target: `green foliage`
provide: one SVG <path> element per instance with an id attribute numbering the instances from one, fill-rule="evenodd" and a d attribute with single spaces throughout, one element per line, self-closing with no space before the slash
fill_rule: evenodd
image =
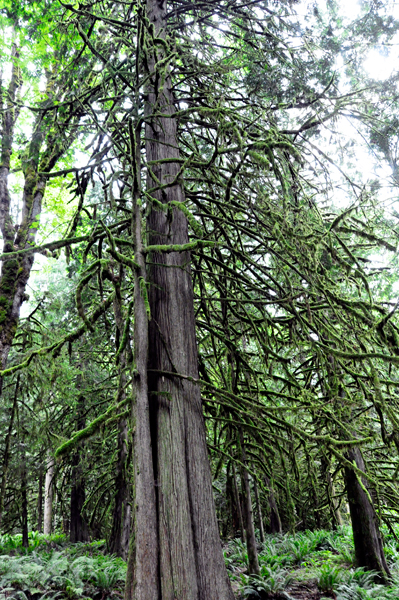
<path id="1" fill-rule="evenodd" d="M 104 547 L 102 542 L 70 545 L 65 540 L 65 536 L 43 536 L 35 534 L 30 536 L 30 542 L 36 542 L 35 548 L 31 545 L 29 551 L 22 555 L 21 541 L 20 536 L 8 536 L 3 541 L 0 559 L 0 590 L 8 589 L 13 598 L 22 597 L 21 594 L 27 595 L 38 594 L 52 598 L 66 598 L 70 599 L 87 598 L 101 598 L 108 599 L 115 598 L 122 593 L 126 574 L 126 564 L 120 559 L 102 554 L 99 548 Z M 11 555 L 5 554 L 7 550 Z"/>

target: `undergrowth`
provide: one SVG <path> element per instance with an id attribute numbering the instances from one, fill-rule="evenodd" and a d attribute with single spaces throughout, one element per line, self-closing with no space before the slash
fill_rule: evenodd
<path id="1" fill-rule="evenodd" d="M 259 545 L 260 576 L 253 577 L 248 574 L 248 557 L 245 544 L 239 539 L 231 540 L 224 548 L 225 561 L 237 598 L 244 600 L 296 600 L 298 587 L 308 586 L 324 600 L 331 598 L 338 600 L 399 600 L 399 544 L 391 533 L 384 531 L 386 557 L 393 575 L 392 585 L 388 587 L 376 584 L 376 574 L 355 567 L 353 541 L 350 527 L 345 527 L 336 531 L 307 531 L 294 534 L 268 535 L 265 542 Z M 109 555 L 103 541 L 87 543 L 70 544 L 64 535 L 44 536 L 33 531 L 29 536 L 29 548 L 22 547 L 22 535 L 0 535 L 0 600 L 89 600 L 116 600 L 123 597 L 123 591 L 126 574 L 126 563 L 120 559 Z"/>
<path id="2" fill-rule="evenodd" d="M 226 562 L 231 580 L 241 599 L 249 600 L 264 599 L 278 599 L 295 600 L 295 591 L 300 585 L 310 587 L 321 594 L 322 600 L 333 598 L 337 600 L 399 600 L 399 544 L 388 531 L 384 531 L 386 557 L 393 575 L 392 585 L 388 587 L 376 583 L 376 573 L 355 567 L 353 539 L 350 527 L 344 527 L 336 531 L 307 531 L 294 534 L 268 535 L 264 543 L 258 545 L 261 576 L 252 576 L 247 573 L 248 559 L 245 544 L 239 539 L 232 540 L 225 546 L 224 553 Z"/>
<path id="3" fill-rule="evenodd" d="M 48 536 L 32 533 L 29 537 L 29 548 L 22 547 L 22 536 L 0 536 L 0 600 L 10 599 L 15 600 L 75 600 L 79 599 L 112 600 L 123 597 L 123 591 L 126 574 L 126 562 L 114 556 L 105 555 L 105 543 L 101 542 L 69 544 L 63 535 Z"/>

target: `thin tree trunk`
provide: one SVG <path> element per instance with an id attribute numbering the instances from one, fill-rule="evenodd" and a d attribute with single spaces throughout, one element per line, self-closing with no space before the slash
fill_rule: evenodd
<path id="1" fill-rule="evenodd" d="M 240 426 L 240 440 L 243 468 L 241 466 L 242 474 L 244 502 L 244 506 L 246 517 L 246 537 L 249 573 L 255 575 L 260 575 L 260 571 L 255 533 L 254 527 L 252 501 L 251 496 L 249 473 L 246 467 L 247 463 L 246 451 L 245 450 L 243 433 Z"/>
<path id="2" fill-rule="evenodd" d="M 72 457 L 71 484 L 70 511 L 70 540 L 72 543 L 89 541 L 88 528 L 83 516 L 82 511 L 85 500 L 85 485 L 82 470 L 82 463 L 81 458 L 82 450 L 82 446 L 78 446 Z M 82 394 L 78 397 L 77 414 L 77 430 L 82 430 L 85 426 L 85 420 L 83 416 L 84 410 L 84 395 Z"/>
<path id="3" fill-rule="evenodd" d="M 278 533 L 282 533 L 282 526 L 280 517 L 275 497 L 274 492 L 270 479 L 267 477 L 265 477 L 265 482 L 267 487 L 269 491 L 269 506 L 270 512 L 269 517 L 270 521 L 268 529 L 268 533 L 274 534 Z"/>
<path id="4" fill-rule="evenodd" d="M 118 436 L 117 440 L 118 448 L 118 455 L 115 482 L 116 493 L 114 502 L 113 519 L 112 527 L 110 537 L 110 551 L 126 560 L 128 551 L 129 544 L 130 522 L 128 530 L 126 527 L 126 517 L 128 495 L 127 463 L 128 447 L 128 437 L 127 420 L 124 418 L 119 421 L 118 426 Z M 121 266 L 118 278 L 113 277 L 113 281 L 115 289 L 114 309 L 116 328 L 116 343 L 117 351 L 122 340 L 124 329 L 124 321 L 122 309 L 121 284 L 124 279 L 124 271 Z M 126 399 L 126 380 L 127 350 L 126 345 L 119 358 L 119 394 L 118 399 L 120 403 Z M 125 344 L 130 344 L 127 340 Z"/>
<path id="5" fill-rule="evenodd" d="M 352 469 L 345 465 L 345 480 L 352 523 L 356 561 L 359 567 L 377 571 L 381 580 L 386 583 L 391 576 L 384 554 L 382 539 L 379 529 L 377 515 L 367 488 L 367 481 L 363 478 L 359 479 L 360 476 Z M 359 448 L 352 448 L 347 451 L 346 456 L 347 460 L 353 464 L 359 469 L 364 472 L 365 466 L 361 452 Z"/>
<path id="6" fill-rule="evenodd" d="M 37 507 L 37 530 L 40 534 L 42 532 L 43 524 L 43 483 L 44 476 L 42 463 L 39 468 L 38 492 Z"/>
<path id="7" fill-rule="evenodd" d="M 331 518 L 332 522 L 332 526 L 334 530 L 340 527 L 342 527 L 343 523 L 341 513 L 339 509 L 339 504 L 334 496 L 335 494 L 334 486 L 330 471 L 328 469 L 327 474 L 327 492 L 330 509 Z"/>
<path id="8" fill-rule="evenodd" d="M 44 516 L 44 527 L 43 531 L 44 535 L 50 535 L 52 531 L 52 523 L 53 501 L 53 490 L 54 468 L 55 464 L 54 459 L 50 451 L 48 451 L 46 464 L 45 487 Z"/>
<path id="9" fill-rule="evenodd" d="M 239 494 L 235 464 L 233 462 L 233 474 L 234 490 L 237 509 L 238 513 L 241 540 L 244 544 L 246 540 L 246 534 L 241 506 L 240 496 Z"/>
<path id="10" fill-rule="evenodd" d="M 260 535 L 260 539 L 262 543 L 265 541 L 265 537 L 262 512 L 260 500 L 258 487 L 256 479 L 254 479 L 254 492 L 255 496 L 256 506 Z"/>
<path id="11" fill-rule="evenodd" d="M 3 458 L 3 464 L 1 484 L 0 493 L 0 527 L 2 522 L 7 481 L 8 474 L 11 449 L 11 443 L 12 435 L 17 407 L 18 395 L 20 379 L 20 375 L 18 375 L 16 382 L 13 402 L 10 417 L 9 425 L 7 434 L 5 442 L 5 448 Z"/>
<path id="12" fill-rule="evenodd" d="M 27 488 L 27 477 L 26 460 L 25 451 L 23 451 L 22 456 L 21 484 L 21 510 L 22 532 L 22 543 L 23 547 L 27 548 L 29 547 L 28 530 L 28 511 Z"/>
<path id="13" fill-rule="evenodd" d="M 128 490 L 128 484 L 126 476 L 127 440 L 127 424 L 126 419 L 122 419 L 118 425 L 118 451 L 117 470 L 115 480 L 116 493 L 115 497 L 113 515 L 113 522 L 110 537 L 110 541 L 109 545 L 111 553 L 126 559 L 126 547 L 123 549 L 122 540 L 123 537 L 122 532 L 124 521 L 124 513 L 126 509 L 126 502 Z"/>
<path id="14" fill-rule="evenodd" d="M 80 452 L 76 452 L 73 457 L 72 462 L 72 482 L 70 508 L 70 542 L 72 543 L 88 541 L 88 534 L 87 525 L 82 515 L 82 511 L 85 499 L 85 489 L 82 471 Z"/>

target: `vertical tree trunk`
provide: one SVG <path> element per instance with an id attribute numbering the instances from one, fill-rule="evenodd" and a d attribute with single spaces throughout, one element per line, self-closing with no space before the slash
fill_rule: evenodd
<path id="1" fill-rule="evenodd" d="M 109 545 L 110 551 L 126 560 L 128 552 L 129 543 L 130 523 L 125 523 L 128 517 L 130 522 L 130 511 L 128 508 L 128 485 L 127 470 L 128 438 L 127 419 L 122 419 L 118 424 L 118 436 L 117 440 L 118 448 L 118 455 L 115 482 L 116 493 L 114 502 L 113 519 Z M 124 271 L 121 266 L 119 277 L 113 279 L 115 290 L 115 297 L 113 301 L 116 326 L 116 341 L 117 351 L 122 339 L 124 330 L 124 321 L 122 309 L 122 301 L 120 288 L 121 284 L 124 279 Z M 126 379 L 127 349 L 126 345 L 119 358 L 119 394 L 118 398 L 119 402 L 125 401 L 126 395 Z"/>
<path id="2" fill-rule="evenodd" d="M 87 522 L 83 519 L 82 511 L 85 500 L 85 484 L 82 471 L 82 465 L 81 461 L 82 447 L 78 446 L 72 457 L 71 484 L 70 513 L 70 540 L 72 543 L 89 541 Z M 78 397 L 77 408 L 77 430 L 83 429 L 85 425 L 84 410 L 84 395 L 82 394 Z"/>
<path id="3" fill-rule="evenodd" d="M 43 524 L 43 477 L 44 479 L 43 471 L 43 467 L 44 466 L 40 465 L 39 470 L 38 490 L 37 509 L 37 530 L 40 534 L 42 532 Z"/>
<path id="4" fill-rule="evenodd" d="M 1 484 L 0 493 L 0 527 L 2 522 L 7 481 L 11 448 L 11 442 L 14 425 L 15 416 L 17 408 L 18 395 L 20 379 L 20 375 L 18 375 L 16 382 L 13 402 L 10 417 L 9 425 L 5 442 L 5 448 L 3 458 L 3 464 Z"/>
<path id="5" fill-rule="evenodd" d="M 270 511 L 269 518 L 270 522 L 267 529 L 269 533 L 274 534 L 278 533 L 282 533 L 282 526 L 280 517 L 274 493 L 274 491 L 269 478 L 265 476 L 265 482 L 267 487 L 269 491 L 269 507 Z"/>
<path id="6" fill-rule="evenodd" d="M 244 497 L 244 507 L 246 518 L 246 538 L 248 557 L 249 574 L 260 575 L 260 571 L 254 526 L 252 502 L 251 495 L 249 474 L 246 467 L 247 463 L 246 451 L 245 450 L 243 433 L 240 426 L 240 441 L 243 467 L 242 468 L 243 493 Z"/>
<path id="7" fill-rule="evenodd" d="M 367 481 L 363 478 L 359 479 L 355 471 L 347 466 L 345 466 L 345 480 L 352 523 L 356 561 L 358 566 L 377 571 L 382 581 L 387 582 L 391 575 L 384 554 L 382 540 L 378 525 L 378 520 L 376 512 L 368 492 L 367 485 Z M 353 464 L 359 469 L 364 472 L 365 466 L 361 452 L 359 448 L 352 448 L 346 452 L 346 459 Z"/>
<path id="8" fill-rule="evenodd" d="M 334 497 L 335 493 L 334 486 L 330 471 L 328 468 L 326 479 L 327 477 L 327 492 L 330 509 L 331 518 L 332 526 L 334 530 L 342 526 L 343 524 L 341 513 L 339 509 L 339 502 Z"/>
<path id="9" fill-rule="evenodd" d="M 82 471 L 80 452 L 76 452 L 73 457 L 72 462 L 72 482 L 70 508 L 70 539 L 71 543 L 82 542 L 88 541 L 88 532 L 87 525 L 82 514 L 82 510 L 85 499 L 85 489 Z"/>
<path id="10" fill-rule="evenodd" d="M 265 541 L 265 537 L 262 512 L 260 500 L 258 487 L 256 479 L 254 479 L 254 492 L 255 496 L 256 506 L 260 535 L 260 539 L 262 543 Z"/>
<path id="11" fill-rule="evenodd" d="M 244 544 L 246 540 L 246 534 L 242 512 L 240 499 L 238 487 L 237 482 L 237 476 L 235 466 L 233 462 L 233 477 L 235 497 L 238 514 L 241 540 Z"/>
<path id="12" fill-rule="evenodd" d="M 22 532 L 22 543 L 23 547 L 27 548 L 29 547 L 28 532 L 28 511 L 27 488 L 27 478 L 26 459 L 25 452 L 23 452 L 22 459 L 21 482 L 21 510 Z"/>
<path id="13" fill-rule="evenodd" d="M 226 532 L 226 537 L 232 535 L 234 538 L 240 530 L 240 523 L 237 503 L 237 499 L 235 489 L 236 484 L 234 482 L 235 473 L 232 461 L 229 461 L 227 469 L 226 486 L 226 493 L 228 518 L 227 523 Z"/>
<path id="14" fill-rule="evenodd" d="M 143 250 L 142 223 L 140 208 L 141 181 L 140 172 L 140 129 L 135 132 L 131 129 L 130 133 L 133 159 L 133 193 L 132 234 L 135 256 L 138 266 L 134 274 L 134 347 L 135 371 L 134 384 L 135 404 L 133 408 L 134 452 L 134 507 L 132 517 L 132 533 L 130 543 L 125 594 L 125 600 L 149 600 L 161 598 L 160 590 L 159 544 L 155 484 L 153 450 L 150 427 L 150 408 L 148 390 L 147 368 L 149 344 L 148 327 L 148 313 L 146 285 L 146 268 Z"/>
<path id="15" fill-rule="evenodd" d="M 157 526 L 157 534 L 152 555 L 147 562 L 147 568 L 155 569 L 144 579 L 137 569 L 141 562 L 136 560 L 136 586 L 131 597 L 136 599 L 189 600 L 234 600 L 223 558 L 216 517 L 199 387 L 191 379 L 198 379 L 198 362 L 189 253 L 153 251 L 149 257 L 150 268 L 148 272 L 150 320 L 149 333 L 148 381 L 150 396 L 152 445 L 145 439 L 144 448 L 139 439 L 139 403 L 143 403 L 145 427 L 148 416 L 147 395 L 137 393 L 135 461 L 138 466 L 145 452 L 146 470 L 136 468 L 135 493 L 135 509 L 136 553 L 148 542 L 153 526 Z M 165 51 L 162 44 L 146 50 L 150 76 L 146 105 L 146 160 L 151 167 L 148 171 L 148 185 L 152 198 L 165 205 L 165 211 L 153 204 L 148 219 L 149 245 L 180 245 L 188 242 L 187 216 L 173 203 L 184 203 L 183 189 L 178 179 L 179 159 L 174 103 L 167 67 L 160 59 Z M 153 36 L 166 37 L 166 0 L 147 0 L 147 15 L 155 33 L 146 30 L 147 41 Z M 155 481 L 157 515 L 152 514 L 152 496 L 146 507 L 141 504 L 143 499 L 141 484 L 145 476 L 153 478 L 148 483 L 153 491 Z M 153 473 L 146 459 L 148 448 L 152 449 Z M 143 278 L 136 282 L 145 293 Z M 159 594 L 153 583 L 153 577 L 159 582 Z M 142 368 L 135 364 L 138 374 Z M 148 591 L 148 582 L 154 587 Z"/>
<path id="16" fill-rule="evenodd" d="M 127 444 L 127 424 L 126 419 L 122 419 L 118 425 L 118 451 L 117 470 L 115 480 L 116 493 L 113 514 L 113 522 L 110 537 L 110 541 L 109 545 L 111 553 L 126 559 L 128 544 L 128 539 L 126 544 L 125 518 L 125 513 L 127 509 L 128 484 L 126 474 Z"/>
<path id="17" fill-rule="evenodd" d="M 53 500 L 53 490 L 54 468 L 55 464 L 54 459 L 50 451 L 48 451 L 46 464 L 45 487 L 44 514 L 44 526 L 43 531 L 44 535 L 50 535 L 52 531 L 52 522 Z"/>

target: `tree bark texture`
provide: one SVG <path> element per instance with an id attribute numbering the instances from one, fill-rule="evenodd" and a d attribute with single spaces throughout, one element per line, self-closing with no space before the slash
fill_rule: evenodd
<path id="1" fill-rule="evenodd" d="M 356 561 L 359 567 L 363 567 L 369 570 L 374 570 L 378 572 L 382 581 L 387 582 L 391 575 L 384 555 L 383 548 L 382 538 L 379 530 L 377 514 L 368 494 L 367 482 L 364 478 L 357 475 L 355 471 L 347 466 L 345 466 L 345 479 L 353 531 Z M 365 466 L 361 452 L 359 448 L 352 448 L 346 452 L 346 459 L 353 464 L 359 469 L 364 472 Z"/>
<path id="2" fill-rule="evenodd" d="M 55 463 L 52 454 L 48 451 L 46 464 L 45 487 L 44 514 L 44 524 L 43 531 L 44 535 L 50 535 L 52 531 L 52 522 L 53 500 L 53 489 L 54 469 Z"/>
<path id="3" fill-rule="evenodd" d="M 131 597 L 137 600 L 234 600 L 223 559 L 216 517 L 199 387 L 184 377 L 198 378 L 198 365 L 189 252 L 160 252 L 149 255 L 148 291 L 151 314 L 149 333 L 148 377 L 150 405 L 151 440 L 146 440 L 147 430 L 140 432 L 142 409 L 143 423 L 148 417 L 147 390 L 137 391 L 135 461 L 136 466 L 135 493 L 135 541 L 136 553 L 145 548 L 153 534 L 151 527 L 156 524 L 156 541 L 151 543 L 152 555 L 145 564 L 154 571 L 136 576 L 136 586 Z M 157 44 L 152 54 L 147 54 L 150 77 L 146 105 L 146 160 L 149 165 L 147 184 L 153 198 L 166 206 L 164 211 L 153 205 L 148 218 L 149 245 L 184 244 L 188 242 L 187 216 L 171 202 L 185 202 L 182 186 L 178 180 L 179 158 L 174 103 L 169 74 L 159 61 L 163 57 L 164 47 Z M 166 2 L 162 0 L 147 0 L 147 15 L 157 37 L 165 37 L 166 21 Z M 145 455 L 151 448 L 151 469 L 145 456 L 146 472 L 153 477 L 147 483 L 156 494 L 156 513 L 152 514 L 152 496 L 143 507 L 142 500 L 144 487 L 140 488 L 146 475 L 141 464 L 143 447 Z M 141 367 L 136 358 L 136 367 L 142 386 Z M 141 564 L 137 554 L 136 571 Z M 144 436 L 144 445 L 140 441 L 140 436 Z M 139 585 L 147 587 L 145 593 Z M 159 584 L 156 590 L 154 577 Z"/>

